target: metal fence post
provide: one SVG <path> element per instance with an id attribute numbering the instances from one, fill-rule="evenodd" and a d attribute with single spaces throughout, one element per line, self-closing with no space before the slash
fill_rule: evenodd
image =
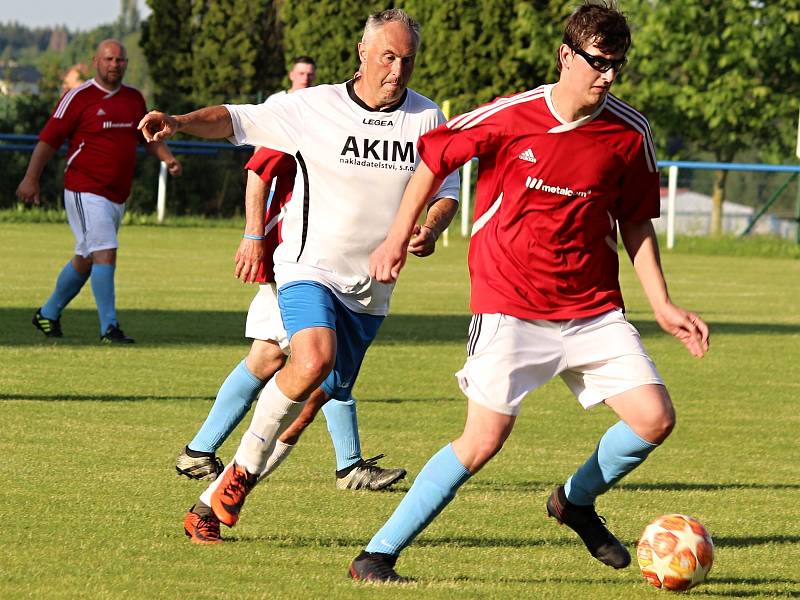
<path id="1" fill-rule="evenodd" d="M 168 172 L 166 163 L 162 161 L 160 163 L 157 198 L 157 222 L 162 223 L 165 217 L 166 203 L 167 171 Z"/>
<path id="2" fill-rule="evenodd" d="M 678 167 L 673 165 L 668 168 L 668 199 L 667 222 L 667 248 L 671 250 L 674 246 L 675 230 L 677 184 L 678 176 Z"/>
<path id="3" fill-rule="evenodd" d="M 470 210 L 471 180 L 472 160 L 470 160 L 463 165 L 462 170 L 461 208 L 461 233 L 462 237 L 468 237 L 469 233 Z"/>

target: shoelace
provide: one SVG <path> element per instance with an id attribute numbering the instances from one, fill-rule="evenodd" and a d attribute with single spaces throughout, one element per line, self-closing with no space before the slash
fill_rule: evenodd
<path id="1" fill-rule="evenodd" d="M 381 469 L 377 466 L 377 462 L 385 456 L 384 454 L 380 454 L 373 457 L 367 459 L 363 459 L 362 467 L 372 470 Z"/>
<path id="2" fill-rule="evenodd" d="M 238 501 L 238 498 L 245 493 L 245 478 L 238 471 L 234 471 L 231 479 L 223 491 L 223 494 L 231 498 L 235 501 Z"/>
<path id="3" fill-rule="evenodd" d="M 211 533 L 219 535 L 220 529 L 219 521 L 214 518 L 205 518 L 198 515 L 199 519 L 197 525 L 197 529 L 201 531 L 205 535 Z"/>
<path id="4" fill-rule="evenodd" d="M 223 491 L 223 495 L 227 496 L 237 503 L 243 498 L 252 486 L 248 481 L 246 475 L 234 468 L 232 478 Z"/>

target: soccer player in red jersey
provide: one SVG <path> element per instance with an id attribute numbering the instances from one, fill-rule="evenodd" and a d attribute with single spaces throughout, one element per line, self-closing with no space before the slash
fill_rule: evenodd
<path id="1" fill-rule="evenodd" d="M 116 317 L 114 276 L 118 243 L 117 235 L 133 178 L 137 145 L 145 141 L 136 126 L 146 111 L 144 99 L 139 91 L 122 83 L 128 62 L 126 49 L 116 40 L 105 40 L 98 45 L 93 61 L 96 72 L 94 78 L 69 91 L 62 97 L 41 133 L 30 160 L 26 174 L 17 189 L 17 196 L 26 202 L 39 203 L 39 178 L 45 166 L 65 140 L 69 139 L 64 185 L 64 203 L 69 223 L 76 238 L 75 255 L 60 271 L 52 296 L 34 313 L 33 324 L 48 337 L 62 337 L 60 317 L 65 307 L 80 291 L 90 277 L 99 317 L 101 341 L 109 343 L 132 343 L 133 339 L 123 334 Z M 146 145 L 148 151 L 167 164 L 170 174 L 179 175 L 182 167 L 164 143 Z"/>
<path id="2" fill-rule="evenodd" d="M 623 14 L 603 3 L 585 3 L 569 17 L 558 53 L 559 82 L 496 101 L 457 117 L 423 136 L 418 144 L 422 163 L 409 183 L 396 220 L 383 244 L 371 256 L 369 273 L 380 281 L 394 281 L 405 261 L 404 245 L 422 207 L 445 175 L 477 156 L 479 161 L 475 217 L 469 254 L 472 311 L 466 364 L 456 376 L 469 402 L 464 433 L 429 460 L 392 516 L 351 564 L 350 575 L 357 580 L 403 581 L 393 568 L 399 554 L 453 498 L 458 488 L 498 452 L 512 430 L 523 396 L 559 375 L 586 409 L 604 403 L 621 419 L 602 436 L 594 453 L 568 480 L 553 491 L 546 504 L 548 514 L 576 531 L 594 558 L 617 569 L 630 564 L 629 551 L 608 530 L 594 508 L 595 499 L 640 464 L 670 433 L 676 420 L 670 397 L 635 328 L 626 321 L 618 279 L 617 236 L 619 232 L 660 327 L 680 340 L 694 357 L 702 357 L 709 348 L 709 329 L 700 317 L 675 305 L 668 294 L 651 219 L 659 217 L 659 178 L 649 124 L 641 114 L 608 92 L 625 63 L 631 35 Z"/>

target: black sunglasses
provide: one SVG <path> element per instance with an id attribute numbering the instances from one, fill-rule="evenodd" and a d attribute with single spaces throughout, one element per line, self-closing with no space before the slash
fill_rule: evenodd
<path id="1" fill-rule="evenodd" d="M 615 60 L 589 54 L 589 53 L 578 47 L 569 45 L 569 47 L 576 53 L 583 57 L 589 65 L 591 67 L 595 70 L 601 72 L 606 72 L 612 68 L 618 73 L 622 70 L 627 62 L 627 57 Z"/>

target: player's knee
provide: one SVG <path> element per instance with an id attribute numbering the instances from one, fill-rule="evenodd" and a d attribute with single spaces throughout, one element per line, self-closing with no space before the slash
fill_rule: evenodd
<path id="1" fill-rule="evenodd" d="M 301 356 L 293 355 L 291 362 L 293 375 L 310 385 L 318 386 L 330 372 L 334 365 L 334 357 L 322 352 L 311 352 Z"/>
<path id="2" fill-rule="evenodd" d="M 286 358 L 277 345 L 259 344 L 254 343 L 247 357 L 246 362 L 248 368 L 254 376 L 262 380 L 268 379 L 284 365 Z"/>
<path id="3" fill-rule="evenodd" d="M 652 443 L 661 444 L 670 434 L 674 428 L 676 421 L 674 409 L 671 404 L 655 412 L 651 416 L 646 425 L 647 432 L 643 437 Z"/>
<path id="4" fill-rule="evenodd" d="M 479 470 L 495 456 L 502 448 L 504 443 L 504 439 L 489 437 L 484 438 L 474 439 L 467 441 L 462 438 L 461 457 L 464 461 L 464 466 L 473 474 Z"/>

